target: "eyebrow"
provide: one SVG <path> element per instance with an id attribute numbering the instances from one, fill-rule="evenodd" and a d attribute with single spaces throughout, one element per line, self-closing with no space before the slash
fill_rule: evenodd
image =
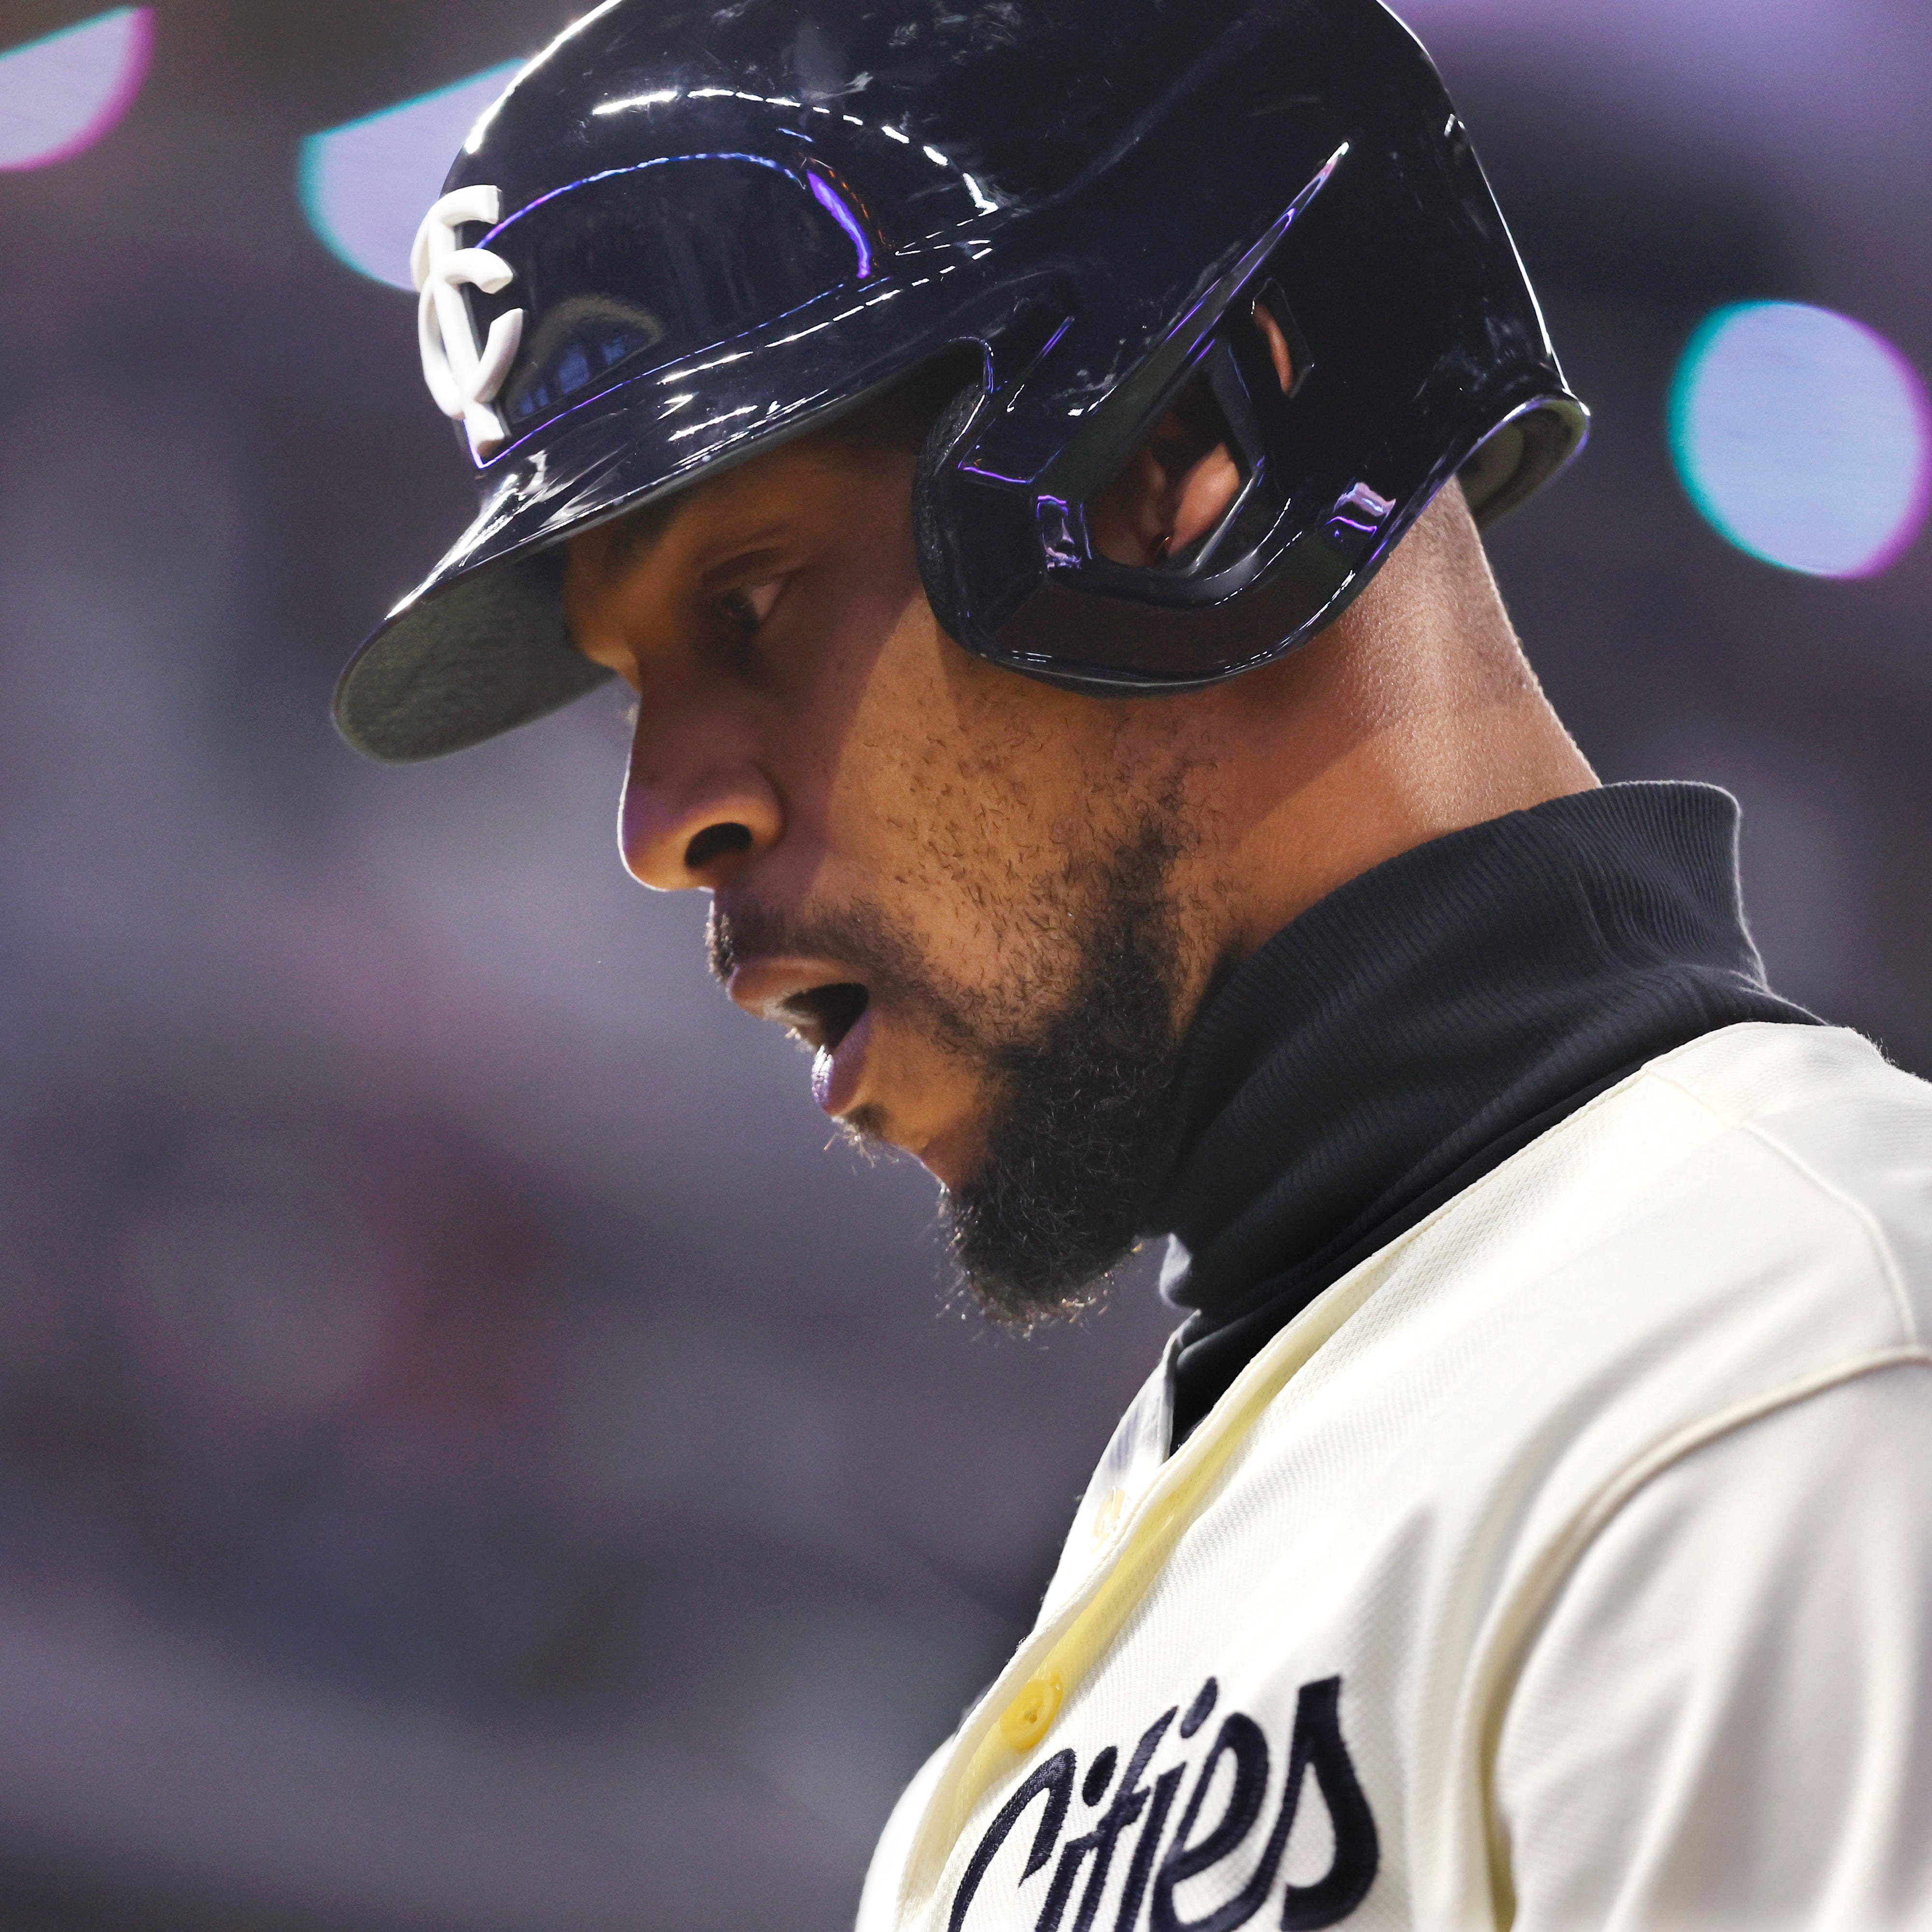
<path id="1" fill-rule="evenodd" d="M 784 560 L 787 548 L 779 530 L 766 527 L 747 534 L 741 541 L 735 542 L 699 572 L 698 584 L 706 590 L 750 565 L 776 564 Z"/>
<path id="2" fill-rule="evenodd" d="M 615 520 L 610 561 L 620 566 L 634 560 L 646 548 L 652 547 L 661 539 L 671 522 L 688 505 L 688 492 L 677 491 L 626 512 Z"/>

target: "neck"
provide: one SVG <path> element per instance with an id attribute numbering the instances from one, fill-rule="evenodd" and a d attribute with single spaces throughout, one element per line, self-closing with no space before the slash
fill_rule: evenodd
<path id="1" fill-rule="evenodd" d="M 1184 1433 L 1259 1346 L 1321 1290 L 1598 1092 L 1652 1059 L 1722 1025 L 1809 1017 L 1768 992 L 1738 903 L 1735 802 L 1708 787 L 1647 785 L 1594 789 L 1474 827 L 1408 852 L 1349 883 L 1278 933 L 1219 989 L 1190 1031 L 1176 1104 L 1179 1154 L 1147 1225 L 1177 1237 L 1164 1286 L 1195 1315 L 1184 1334 L 1177 1414 Z"/>
<path id="2" fill-rule="evenodd" d="M 1245 959 L 1288 921 L 1340 885 L 1400 854 L 1454 831 L 1594 787 L 1598 781 L 1545 698 L 1514 633 L 1460 491 L 1443 491 L 1361 597 L 1326 632 L 1287 660 L 1221 687 L 1210 811 L 1217 832 L 1200 902 L 1215 907 L 1220 967 Z"/>

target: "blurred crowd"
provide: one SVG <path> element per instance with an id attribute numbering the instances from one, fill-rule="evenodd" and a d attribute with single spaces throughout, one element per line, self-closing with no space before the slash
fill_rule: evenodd
<path id="1" fill-rule="evenodd" d="M 702 968 L 700 907 L 647 900 L 619 873 L 609 831 L 624 739 L 614 698 L 437 768 L 364 768 L 332 738 L 326 704 L 338 663 L 464 513 L 463 469 L 419 383 L 408 298 L 352 272 L 307 226 L 294 187 L 302 137 L 518 56 L 568 12 L 504 0 L 191 0 L 158 8 L 143 85 L 88 149 L 0 176 L 0 323 L 10 378 L 0 391 L 0 1929 L 836 1927 L 891 1798 L 1024 1626 L 1085 1472 L 1167 1330 L 1147 1260 L 1097 1316 L 1029 1344 L 988 1333 L 950 1296 L 922 1177 L 831 1150 L 793 1051 L 729 1009 Z M 1417 8 L 1511 218 L 1597 438 L 1574 476 L 1497 536 L 1498 572 L 1550 692 L 1606 777 L 1702 777 L 1740 794 L 1753 923 L 1779 987 L 1930 1072 L 1932 544 L 1922 539 L 1882 575 L 1841 582 L 1775 569 L 1725 543 L 1686 498 L 1663 431 L 1672 374 L 1700 320 L 1729 302 L 1814 301 L 1864 318 L 1932 368 L 1932 252 L 1922 104 L 1932 20 L 1872 0 L 1574 10 L 1559 0 Z M 86 9 L 14 0 L 0 47 L 72 26 Z"/>

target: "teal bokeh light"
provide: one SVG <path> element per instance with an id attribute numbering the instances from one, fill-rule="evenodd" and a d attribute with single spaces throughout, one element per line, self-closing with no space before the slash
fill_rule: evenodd
<path id="1" fill-rule="evenodd" d="M 1932 409 L 1919 374 L 1902 353 L 1868 326 L 1830 311 L 1795 303 L 1765 302 L 1726 307 L 1706 319 L 1688 344 L 1672 386 L 1669 413 L 1670 442 L 1680 477 L 1697 508 L 1726 539 L 1754 556 L 1786 569 L 1827 577 L 1869 576 L 1890 566 L 1912 541 L 1924 522 L 1932 488 Z"/>
<path id="2" fill-rule="evenodd" d="M 304 140 L 297 164 L 299 197 L 312 227 L 337 257 L 363 275 L 406 290 L 412 288 L 409 251 L 419 222 L 438 196 L 448 170 L 476 122 L 501 95 L 522 64 L 513 61 Z"/>

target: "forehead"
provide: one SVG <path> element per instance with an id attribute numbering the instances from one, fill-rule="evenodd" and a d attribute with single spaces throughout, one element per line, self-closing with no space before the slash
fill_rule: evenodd
<path id="1" fill-rule="evenodd" d="M 854 512 L 862 503 L 864 524 L 875 530 L 883 511 L 910 519 L 912 458 L 910 454 L 831 429 L 770 449 L 566 539 L 570 575 L 578 584 L 626 573 L 666 578 L 704 571 L 747 549 L 818 548 L 854 528 Z"/>
<path id="2" fill-rule="evenodd" d="M 979 383 L 977 358 L 954 353 L 934 358 L 868 396 L 832 422 L 807 433 L 763 444 L 751 455 L 711 465 L 700 479 L 614 520 L 619 547 L 634 553 L 681 521 L 716 524 L 747 513 L 808 515 L 814 504 L 824 512 L 870 485 L 899 489 L 908 499 L 914 460 L 945 405 L 963 388 Z"/>

